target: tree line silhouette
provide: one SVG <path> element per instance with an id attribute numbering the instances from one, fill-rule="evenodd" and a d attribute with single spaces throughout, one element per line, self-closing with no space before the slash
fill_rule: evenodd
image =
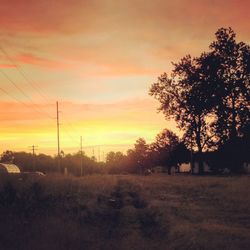
<path id="1" fill-rule="evenodd" d="M 139 174 L 144 174 L 147 169 L 152 169 L 156 166 L 163 166 L 170 175 L 172 166 L 177 168 L 181 163 L 190 161 L 190 153 L 183 142 L 182 142 L 178 136 L 168 129 L 165 129 L 157 135 L 154 142 L 150 144 L 147 144 L 144 138 L 138 138 L 135 143 L 133 148 L 128 150 L 126 154 L 119 152 L 109 152 L 106 156 L 106 162 L 98 162 L 95 157 L 89 157 L 83 153 L 83 157 L 80 152 L 70 154 L 66 154 L 62 156 L 60 160 L 61 164 L 61 169 L 58 169 L 58 158 L 43 154 L 33 155 L 32 153 L 20 152 L 13 152 L 9 150 L 3 152 L 0 163 L 14 163 L 21 167 L 22 172 L 28 172 L 41 171 L 45 173 L 56 173 L 60 172 L 63 173 L 63 169 L 66 168 L 70 174 L 77 176 L 81 176 L 81 156 L 83 159 L 83 175 L 99 173 L 118 174 L 130 173 Z"/>

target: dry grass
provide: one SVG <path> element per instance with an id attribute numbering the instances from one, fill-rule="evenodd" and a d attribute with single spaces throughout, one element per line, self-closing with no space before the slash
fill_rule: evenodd
<path id="1" fill-rule="evenodd" d="M 0 249 L 113 249 L 249 249 L 250 241 L 250 201 L 249 190 L 250 186 L 249 177 L 217 177 L 167 176 L 163 175 L 145 176 L 119 176 L 98 175 L 79 178 L 50 177 L 21 181 L 17 179 L 0 179 Z"/>

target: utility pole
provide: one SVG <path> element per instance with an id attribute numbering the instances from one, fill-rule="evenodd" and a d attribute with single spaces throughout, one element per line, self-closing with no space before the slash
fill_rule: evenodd
<path id="1" fill-rule="evenodd" d="M 58 100 L 56 103 L 57 122 L 57 140 L 58 156 L 58 169 L 60 173 L 61 168 L 60 155 L 60 136 L 59 131 L 60 133 L 59 120 L 59 113 L 58 104 Z"/>
<path id="2" fill-rule="evenodd" d="M 81 160 L 81 176 L 83 176 L 83 157 L 82 144 L 82 135 L 80 138 L 80 146 Z"/>
<path id="3" fill-rule="evenodd" d="M 100 155 L 100 147 L 98 147 L 98 162 L 102 161 L 101 160 Z"/>
<path id="4" fill-rule="evenodd" d="M 29 147 L 32 151 L 32 170 L 35 171 L 35 150 L 37 150 L 37 146 L 33 145 Z"/>

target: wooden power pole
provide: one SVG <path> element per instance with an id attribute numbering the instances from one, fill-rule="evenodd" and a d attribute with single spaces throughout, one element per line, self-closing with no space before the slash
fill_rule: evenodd
<path id="1" fill-rule="evenodd" d="M 29 147 L 32 151 L 32 169 L 34 172 L 36 167 L 35 166 L 35 150 L 37 150 L 37 146 L 33 145 Z"/>
<path id="2" fill-rule="evenodd" d="M 60 154 L 60 131 L 59 116 L 58 101 L 56 103 L 57 122 L 57 141 L 58 157 L 58 167 L 59 173 L 61 169 Z"/>
<path id="3" fill-rule="evenodd" d="M 83 176 L 83 157 L 82 144 L 82 135 L 80 138 L 80 146 L 81 160 L 81 176 Z"/>

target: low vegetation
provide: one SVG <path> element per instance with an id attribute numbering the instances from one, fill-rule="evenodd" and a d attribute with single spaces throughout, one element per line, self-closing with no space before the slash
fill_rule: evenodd
<path id="1" fill-rule="evenodd" d="M 117 175 L 94 175 L 81 178 L 52 176 L 22 180 L 15 178 L 1 178 L 0 183 L 0 249 L 155 249 L 249 249 L 250 241 L 250 201 L 249 190 L 250 186 L 249 177 L 245 176 L 240 177 L 176 176 L 157 175 L 147 176 Z"/>

